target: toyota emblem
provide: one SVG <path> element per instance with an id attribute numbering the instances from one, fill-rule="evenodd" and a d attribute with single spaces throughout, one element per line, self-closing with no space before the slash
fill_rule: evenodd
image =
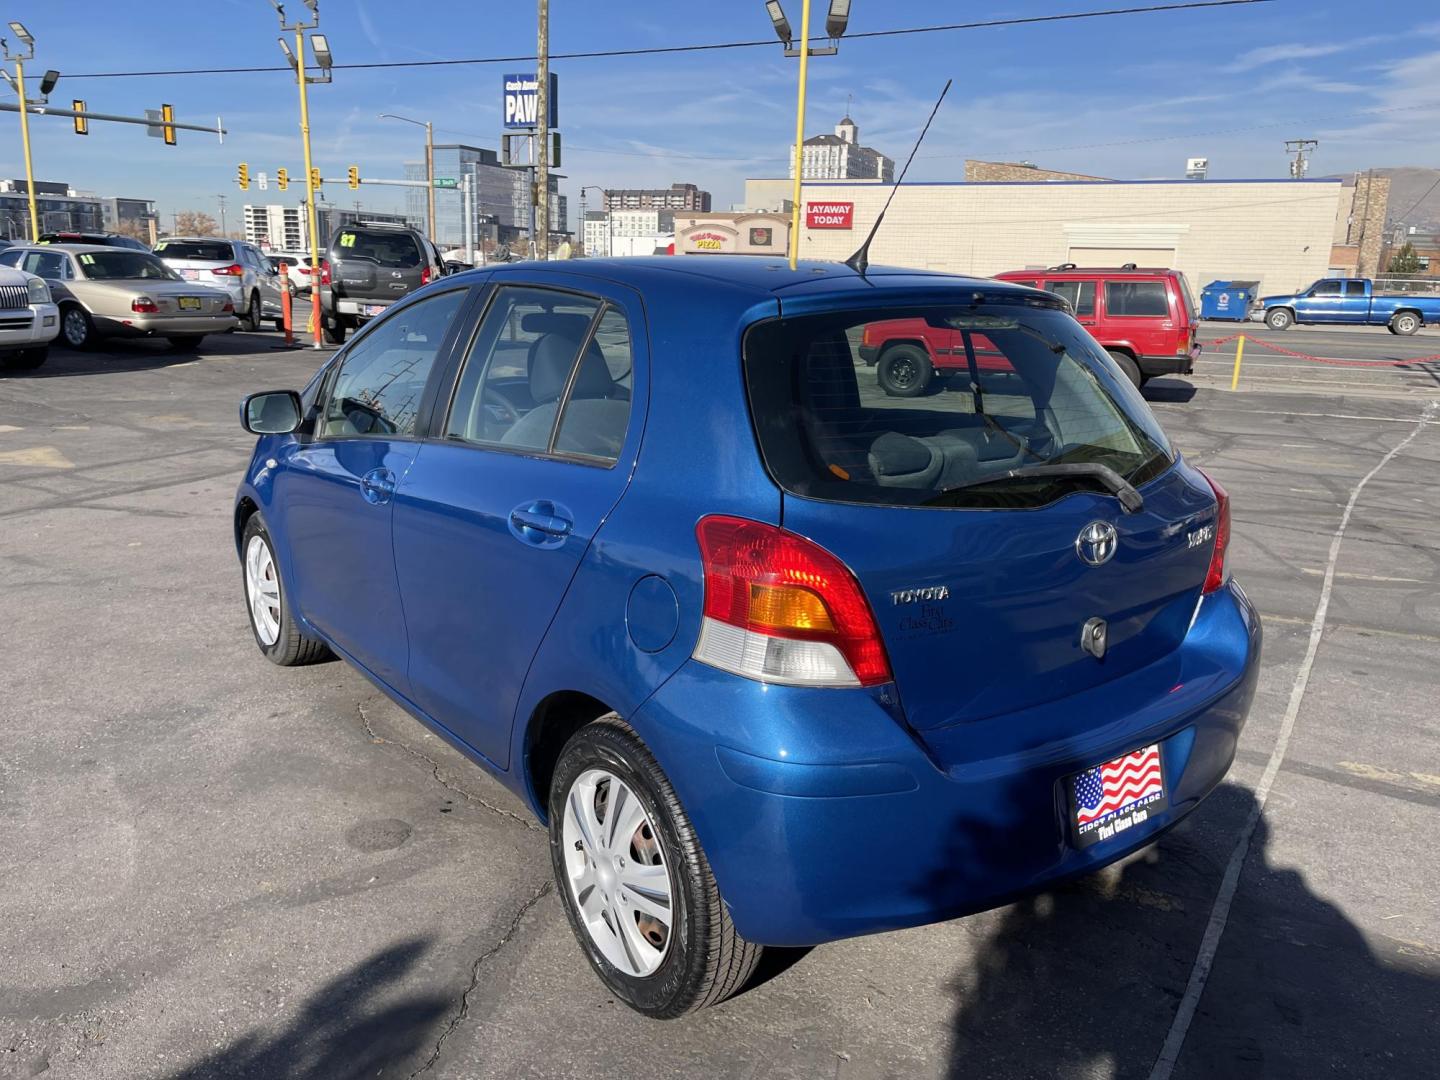
<path id="1" fill-rule="evenodd" d="M 1116 529 L 1109 522 L 1093 521 L 1082 529 L 1075 542 L 1075 549 L 1078 556 L 1082 561 L 1091 566 L 1100 566 L 1107 562 L 1114 556 L 1118 542 Z"/>

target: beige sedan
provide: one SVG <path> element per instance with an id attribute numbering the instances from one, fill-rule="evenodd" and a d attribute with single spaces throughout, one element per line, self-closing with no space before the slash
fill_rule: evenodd
<path id="1" fill-rule="evenodd" d="M 206 334 L 229 331 L 237 326 L 233 303 L 227 292 L 186 282 L 157 257 L 147 252 L 111 246 L 59 244 L 11 248 L 0 254 L 0 262 L 45 278 L 60 312 L 60 341 L 73 348 L 87 348 L 108 336 L 161 336 L 180 347 L 194 347 Z"/>

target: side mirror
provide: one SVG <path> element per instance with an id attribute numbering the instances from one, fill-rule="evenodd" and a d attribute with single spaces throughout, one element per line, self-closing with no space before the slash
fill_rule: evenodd
<path id="1" fill-rule="evenodd" d="M 293 390 L 262 392 L 250 395 L 243 401 L 240 410 L 241 423 L 245 430 L 255 435 L 288 434 L 297 430 L 302 420 L 303 412 L 299 395 Z"/>

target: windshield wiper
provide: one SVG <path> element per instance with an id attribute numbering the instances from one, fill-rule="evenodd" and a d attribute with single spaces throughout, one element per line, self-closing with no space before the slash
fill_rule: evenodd
<path id="1" fill-rule="evenodd" d="M 1073 463 L 1022 466 L 990 477 L 944 488 L 923 505 L 939 505 L 945 496 L 956 492 L 1013 480 L 1033 478 L 1082 476 L 1096 478 L 1119 499 L 1123 509 L 1128 513 L 1137 513 L 1144 507 L 1143 498 L 1135 487 L 1113 469 L 1099 463 Z"/>

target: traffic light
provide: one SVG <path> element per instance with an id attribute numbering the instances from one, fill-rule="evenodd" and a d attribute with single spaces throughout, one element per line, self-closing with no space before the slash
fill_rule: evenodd
<path id="1" fill-rule="evenodd" d="M 360 179 L 358 166 L 352 165 L 347 170 L 348 187 L 353 190 L 360 186 Z"/>
<path id="2" fill-rule="evenodd" d="M 552 167 L 561 167 L 561 132 L 552 132 L 552 146 L 549 164 Z"/>
<path id="3" fill-rule="evenodd" d="M 310 180 L 310 184 L 313 189 L 319 189 L 322 185 L 321 170 L 317 167 L 312 167 L 309 172 Z"/>
<path id="4" fill-rule="evenodd" d="M 88 119 L 83 116 L 77 116 L 73 118 L 74 130 L 77 135 L 88 135 Z M 87 110 L 86 102 L 75 98 L 72 102 L 72 111 L 79 113 L 85 113 Z"/>
<path id="5" fill-rule="evenodd" d="M 168 104 L 162 104 L 161 111 L 163 138 L 166 145 L 177 145 L 176 130 L 173 124 L 173 106 Z"/>
<path id="6" fill-rule="evenodd" d="M 289 178 L 287 168 L 281 167 L 276 170 L 276 180 L 277 188 L 282 191 L 288 190 Z"/>
<path id="7" fill-rule="evenodd" d="M 250 177 L 248 164 L 243 162 L 238 165 L 237 172 L 237 183 L 240 189 L 245 190 L 249 190 L 250 186 Z"/>

